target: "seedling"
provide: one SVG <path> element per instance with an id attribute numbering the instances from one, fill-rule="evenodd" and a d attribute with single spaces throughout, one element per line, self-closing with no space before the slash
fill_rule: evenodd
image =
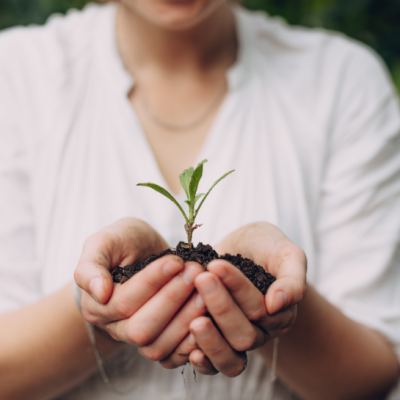
<path id="1" fill-rule="evenodd" d="M 179 209 L 184 217 L 186 222 L 184 226 L 187 236 L 188 248 L 192 249 L 192 236 L 194 230 L 201 226 L 194 223 L 201 207 L 213 188 L 223 179 L 234 171 L 234 169 L 225 174 L 216 181 L 214 183 L 207 193 L 197 194 L 198 187 L 203 173 L 203 164 L 208 160 L 202 160 L 195 169 L 191 167 L 182 172 L 179 176 L 181 185 L 187 197 L 185 201 L 188 206 L 188 216 L 176 199 L 165 189 L 153 183 L 140 183 L 136 186 L 147 186 L 157 191 L 172 201 Z M 196 210 L 196 203 L 201 199 L 202 199 Z"/>

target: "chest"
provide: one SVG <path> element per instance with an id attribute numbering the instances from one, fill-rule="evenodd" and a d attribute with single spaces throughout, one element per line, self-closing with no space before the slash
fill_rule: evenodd
<path id="1" fill-rule="evenodd" d="M 136 115 L 140 125 L 139 129 L 144 133 L 153 156 L 170 192 L 176 195 L 182 191 L 178 176 L 184 170 L 194 165 L 197 159 L 209 133 L 212 129 L 219 110 L 223 103 L 226 93 L 226 87 L 225 76 L 211 83 L 202 85 L 197 81 L 197 90 L 174 90 L 174 85 L 167 85 L 167 87 L 150 85 L 143 87 L 139 84 L 132 89 L 129 95 L 129 101 L 132 107 L 132 112 Z M 158 100 L 149 103 L 149 98 Z"/>
<path id="2" fill-rule="evenodd" d="M 130 216 L 140 218 L 151 224 L 173 246 L 185 237 L 184 222 L 178 208 L 164 197 L 147 188 L 135 186 L 140 182 L 151 182 L 168 187 L 137 116 L 126 99 L 100 102 L 93 99 L 66 130 L 58 127 L 57 133 L 36 147 L 34 154 L 34 170 L 32 184 L 34 210 L 37 217 L 37 235 L 36 250 L 40 260 L 45 265 L 42 284 L 45 293 L 51 293 L 71 280 L 85 240 L 89 235 L 120 218 Z M 296 143 L 294 136 L 309 133 L 286 123 L 287 113 L 266 97 L 262 97 L 266 107 L 253 107 L 259 100 L 258 95 L 234 91 L 223 102 L 201 147 L 194 164 L 205 158 L 209 160 L 198 192 L 205 193 L 220 176 L 232 169 L 237 170 L 216 187 L 202 207 L 197 219 L 203 226 L 195 232 L 194 241 L 215 244 L 227 234 L 245 224 L 256 221 L 267 221 L 277 225 L 297 243 L 308 250 L 310 265 L 313 251 L 312 228 L 313 203 L 308 200 L 316 195 L 311 181 L 320 173 L 315 167 L 318 161 L 304 162 L 310 154 L 319 154 L 315 149 L 304 152 Z M 176 198 L 186 208 L 182 192 Z"/>

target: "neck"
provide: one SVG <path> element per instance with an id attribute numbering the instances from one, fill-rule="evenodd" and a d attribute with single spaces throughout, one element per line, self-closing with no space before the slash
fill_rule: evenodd
<path id="1" fill-rule="evenodd" d="M 210 70 L 214 67 L 226 62 L 228 67 L 234 61 L 236 45 L 236 38 L 233 14 L 228 4 L 219 7 L 203 21 L 192 28 L 182 31 L 173 31 L 157 26 L 146 20 L 133 10 L 119 3 L 117 17 L 117 35 L 120 52 L 128 70 L 133 71 L 145 68 L 152 68 L 168 72 L 181 73 L 188 70 L 195 72 Z"/>

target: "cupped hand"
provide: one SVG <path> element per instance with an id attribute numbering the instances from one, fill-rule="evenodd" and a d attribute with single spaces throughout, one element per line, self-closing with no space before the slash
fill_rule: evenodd
<path id="1" fill-rule="evenodd" d="M 243 227 L 226 237 L 216 248 L 219 254 L 240 254 L 253 260 L 277 278 L 264 297 L 255 287 L 236 267 L 223 260 L 215 260 L 208 265 L 208 272 L 199 275 L 195 281 L 195 286 L 203 300 L 212 319 L 202 316 L 194 319 L 189 326 L 191 332 L 170 357 L 163 362 L 167 365 L 177 363 L 179 359 L 176 353 L 190 352 L 189 360 L 198 373 L 205 374 L 213 374 L 220 372 L 231 377 L 239 375 L 245 367 L 247 361 L 245 352 L 261 347 L 269 340 L 285 333 L 292 327 L 296 319 L 297 305 L 304 296 L 306 284 L 306 258 L 304 252 L 290 241 L 277 227 L 267 223 L 254 223 Z"/>
<path id="2" fill-rule="evenodd" d="M 81 302 L 83 315 L 86 320 L 105 329 L 114 339 L 138 346 L 141 353 L 149 359 L 158 360 L 165 358 L 174 350 L 187 334 L 190 322 L 195 318 L 205 313 L 205 307 L 200 297 L 193 294 L 195 278 L 203 271 L 202 267 L 195 263 L 184 264 L 181 258 L 171 255 L 163 257 L 153 262 L 122 285 L 114 285 L 110 271 L 117 266 L 131 264 L 155 253 L 160 253 L 168 247 L 162 237 L 145 222 L 133 218 L 125 218 L 89 237 L 84 246 L 81 258 L 75 272 L 75 279 L 82 292 Z"/>

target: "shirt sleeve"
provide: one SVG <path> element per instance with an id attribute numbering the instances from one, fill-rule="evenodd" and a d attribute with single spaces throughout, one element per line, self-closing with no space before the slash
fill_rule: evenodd
<path id="1" fill-rule="evenodd" d="M 319 274 L 317 288 L 322 293 L 347 316 L 380 332 L 389 340 L 400 359 L 400 128 L 400 114 L 397 94 L 381 61 L 369 50 L 355 45 L 344 74 L 333 122 L 323 181 L 316 238 L 318 253 Z"/>
<path id="2" fill-rule="evenodd" d="M 14 42 L 14 35 L 10 33 L 1 33 L 0 38 L 0 54 L 2 54 L 0 66 L 0 225 L 0 314 L 14 310 L 36 301 L 40 298 L 40 269 L 35 256 L 35 235 L 34 220 L 30 197 L 30 183 L 29 158 L 27 147 L 24 143 L 23 132 L 27 114 L 24 109 L 26 105 L 20 100 L 23 93 L 17 85 L 22 81 L 17 79 L 19 74 L 13 58 L 14 48 L 19 44 Z"/>

